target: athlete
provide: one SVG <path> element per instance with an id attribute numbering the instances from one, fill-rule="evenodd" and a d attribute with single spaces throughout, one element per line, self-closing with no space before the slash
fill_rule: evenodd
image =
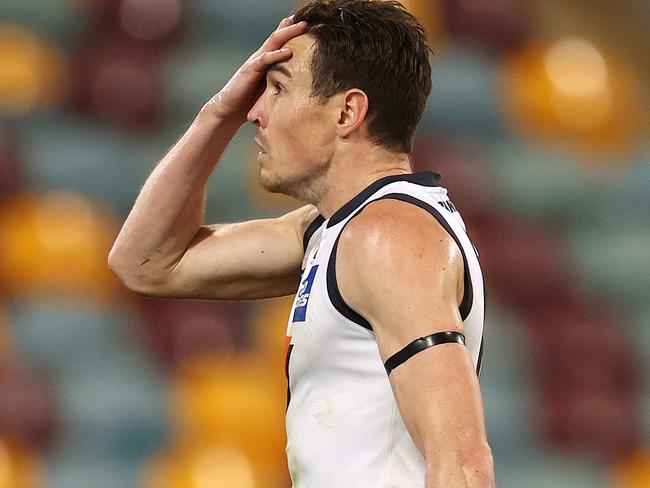
<path id="1" fill-rule="evenodd" d="M 296 294 L 287 329 L 286 368 L 290 385 L 286 420 L 289 469 L 295 488 L 426 488 L 494 487 L 493 461 L 485 429 L 479 381 L 483 331 L 483 282 L 477 254 L 465 231 L 466 227 L 435 172 L 412 173 L 409 156 L 416 128 L 431 88 L 430 53 L 422 26 L 396 2 L 360 0 L 313 1 L 285 20 L 202 109 L 184 135 L 154 169 L 141 191 L 109 255 L 109 266 L 129 289 L 149 296 L 212 299 L 250 299 Z M 229 141 L 247 120 L 257 127 L 259 180 L 264 189 L 293 196 L 307 204 L 281 217 L 230 224 L 203 225 L 206 184 Z"/>

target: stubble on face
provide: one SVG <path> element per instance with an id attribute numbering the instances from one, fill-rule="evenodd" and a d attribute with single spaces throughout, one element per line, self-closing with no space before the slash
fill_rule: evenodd
<path id="1" fill-rule="evenodd" d="M 285 194 L 305 203 L 316 204 L 321 201 L 327 190 L 326 176 L 329 166 L 315 166 L 312 170 L 295 176 L 294 178 L 282 177 L 277 174 L 273 174 L 266 172 L 260 166 L 259 177 L 259 182 L 262 188 L 269 192 Z"/>
<path id="2" fill-rule="evenodd" d="M 316 204 L 321 201 L 327 190 L 327 174 L 331 161 L 331 147 L 334 134 L 328 126 L 328 117 L 323 103 L 312 94 L 311 57 L 315 40 L 307 34 L 293 39 L 286 44 L 293 50 L 293 58 L 285 63 L 293 76 L 288 85 L 288 92 L 276 101 L 270 96 L 267 105 L 269 122 L 263 133 L 257 135 L 269 152 L 260 162 L 259 183 L 266 190 L 273 193 L 281 193 L 297 199 L 302 202 Z"/>

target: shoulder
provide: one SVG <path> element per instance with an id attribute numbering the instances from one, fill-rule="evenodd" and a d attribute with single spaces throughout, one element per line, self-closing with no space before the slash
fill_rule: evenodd
<path id="1" fill-rule="evenodd" d="M 368 259 L 379 259 L 383 262 L 405 264 L 435 257 L 448 260 L 460 257 L 460 251 L 452 237 L 426 210 L 410 203 L 398 200 L 387 199 L 372 202 L 348 223 L 342 232 L 339 245 L 340 250 L 351 255 L 361 253 Z"/>
<path id="2" fill-rule="evenodd" d="M 406 202 L 395 200 L 380 200 L 370 204 L 347 224 L 341 235 L 337 251 L 336 275 L 343 295 L 370 320 L 374 310 L 399 303 L 405 303 L 415 298 L 416 293 L 426 293 L 426 300 L 433 299 L 436 295 L 443 296 L 457 306 L 462 298 L 463 260 L 460 250 L 451 236 L 426 210 Z"/>

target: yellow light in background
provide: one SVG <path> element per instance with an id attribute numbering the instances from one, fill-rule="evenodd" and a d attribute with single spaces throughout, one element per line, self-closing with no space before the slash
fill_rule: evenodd
<path id="1" fill-rule="evenodd" d="M 608 68 L 604 58 L 594 45 L 584 39 L 576 37 L 567 37 L 556 42 L 549 47 L 544 57 L 545 72 L 554 90 L 551 102 L 554 110 L 558 118 L 567 128 L 575 130 L 588 130 L 603 124 L 611 115 L 613 109 L 609 83 Z"/>
<path id="2" fill-rule="evenodd" d="M 632 67 L 614 53 L 604 53 L 588 40 L 575 36 L 568 36 L 546 45 L 531 41 L 503 59 L 501 67 L 500 88 L 501 93 L 500 100 L 506 119 L 517 131 L 545 136 L 552 135 L 577 144 L 577 148 L 588 150 L 586 160 L 596 160 L 591 156 L 594 151 L 621 151 L 631 147 L 645 116 L 639 88 L 638 77 Z"/>
<path id="3" fill-rule="evenodd" d="M 45 470 L 40 460 L 30 451 L 4 439 L 0 438 L 0 488 L 39 488 L 45 486 Z"/>
<path id="4" fill-rule="evenodd" d="M 253 351 L 254 355 L 262 360 L 266 362 L 268 368 L 277 368 L 282 371 L 278 376 L 284 383 L 284 370 L 283 357 L 285 342 L 285 337 L 289 315 L 293 302 L 293 296 L 270 299 L 261 301 L 255 304 L 252 320 L 254 337 L 253 342 Z"/>
<path id="5" fill-rule="evenodd" d="M 36 196 L 21 195 L 7 202 L 0 211 L 0 278 L 11 292 L 50 292 L 54 293 L 79 292 L 95 297 L 109 295 L 116 290 L 117 283 L 106 263 L 108 253 L 114 239 L 115 227 L 112 217 L 93 202 L 80 195 L 71 192 L 55 191 Z"/>
<path id="6" fill-rule="evenodd" d="M 242 451 L 236 447 L 224 441 L 217 441 L 213 443 L 182 443 L 160 450 L 147 464 L 143 472 L 138 486 L 142 488 L 210 488 L 221 487 L 244 488 L 265 488 L 269 486 L 281 486 L 280 478 L 277 474 L 262 470 Z"/>
<path id="7" fill-rule="evenodd" d="M 0 441 L 0 486 L 4 486 L 11 477 L 11 473 L 12 469 L 8 450 L 5 444 Z"/>
<path id="8" fill-rule="evenodd" d="M 428 41 L 432 43 L 439 40 L 442 36 L 443 31 L 439 1 L 435 0 L 402 0 L 401 3 L 412 15 L 416 17 L 423 26 L 427 34 Z"/>
<path id="9" fill-rule="evenodd" d="M 44 194 L 32 217 L 35 234 L 39 244 L 46 253 L 51 254 L 65 253 L 67 249 L 76 249 L 80 252 L 86 251 L 89 236 L 96 236 L 98 232 L 95 212 L 89 201 L 80 195 L 70 192 L 55 191 Z M 57 226 L 56 233 L 52 232 L 52 226 L 55 221 Z M 73 216 L 73 218 L 62 219 L 63 216 Z"/>
<path id="10" fill-rule="evenodd" d="M 650 448 L 646 447 L 639 447 L 628 455 L 613 468 L 612 473 L 612 488 L 646 488 L 650 486 Z"/>
<path id="11" fill-rule="evenodd" d="M 559 91 L 571 96 L 581 97 L 598 95 L 607 89 L 608 77 L 608 70 L 602 54 L 587 40 L 576 37 L 567 37 L 552 44 L 545 53 L 544 64 L 547 75 L 554 87 Z"/>
<path id="12" fill-rule="evenodd" d="M 42 40 L 34 33 L 20 26 L 9 24 L 0 24 L 0 115 L 10 116 L 24 114 L 41 105 L 57 102 L 64 96 L 66 76 L 66 63 L 62 51 L 57 47 Z"/>
<path id="13" fill-rule="evenodd" d="M 210 488 L 218 486 L 223 486 L 243 488 L 256 488 L 253 471 L 251 464 L 244 454 L 232 447 L 228 446 L 215 446 L 205 450 L 199 455 L 193 470 L 194 485 L 198 488 Z"/>
<path id="14" fill-rule="evenodd" d="M 170 398 L 172 420 L 179 439 L 206 443 L 224 441 L 238 448 L 258 466 L 272 467 L 283 464 L 285 459 L 284 449 L 285 444 L 284 418 L 286 399 L 286 389 L 279 390 L 273 382 L 268 381 L 269 367 L 248 356 L 226 358 L 220 353 L 219 357 L 205 356 L 195 358 L 182 364 L 179 372 L 173 382 Z M 277 364 L 277 370 L 282 372 L 282 364 Z"/>

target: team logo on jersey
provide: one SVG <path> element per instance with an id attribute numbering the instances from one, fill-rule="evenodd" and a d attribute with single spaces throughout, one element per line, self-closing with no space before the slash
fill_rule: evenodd
<path id="1" fill-rule="evenodd" d="M 301 322 L 305 321 L 308 301 L 309 301 L 310 294 L 313 283 L 318 267 L 318 265 L 314 265 L 309 271 L 308 275 L 301 283 L 297 295 L 292 322 Z"/>
<path id="2" fill-rule="evenodd" d="M 453 203 L 452 204 L 451 200 L 447 200 L 445 201 L 441 201 L 437 203 L 448 211 L 452 213 L 457 212 L 457 210 Z"/>

